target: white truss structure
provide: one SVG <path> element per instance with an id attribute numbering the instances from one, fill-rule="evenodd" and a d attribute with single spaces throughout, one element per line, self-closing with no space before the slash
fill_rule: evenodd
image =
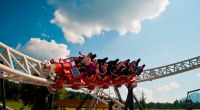
<path id="1" fill-rule="evenodd" d="M 47 81 L 46 78 L 47 75 L 42 71 L 41 61 L 34 59 L 11 48 L 0 42 L 0 60 L 4 62 L 4 64 L 0 64 L 0 70 L 1 72 L 0 77 L 6 79 L 19 82 L 31 84 L 38 85 L 46 86 L 50 84 L 51 83 Z"/>
<path id="2" fill-rule="evenodd" d="M 138 83 L 139 82 L 150 81 L 161 78 L 177 74 L 188 71 L 198 68 L 200 68 L 200 56 L 193 58 L 179 62 L 171 64 L 164 66 L 154 68 L 150 69 L 144 70 L 142 74 L 140 75 Z"/>

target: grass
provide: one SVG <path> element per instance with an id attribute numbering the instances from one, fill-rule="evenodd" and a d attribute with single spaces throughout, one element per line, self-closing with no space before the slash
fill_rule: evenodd
<path id="1" fill-rule="evenodd" d="M 24 108 L 22 109 L 21 110 L 31 110 L 31 108 L 26 106 L 23 106 L 23 103 L 19 101 L 15 102 L 17 101 L 6 101 L 6 106 L 7 106 L 13 109 L 14 110 L 20 110 L 20 109 L 22 107 Z M 182 109 L 161 109 L 164 110 L 184 110 Z M 66 108 L 66 110 L 77 110 L 74 108 Z M 147 110 L 161 110 L 159 109 L 144 109 Z M 83 109 L 80 110 L 87 110 L 83 108 Z M 96 109 L 99 110 L 104 110 L 102 109 Z M 200 110 L 200 109 L 193 109 L 196 110 Z M 136 110 L 137 110 L 137 109 L 136 108 Z"/>
<path id="2" fill-rule="evenodd" d="M 19 101 L 6 101 L 6 106 L 7 106 L 13 109 L 14 110 L 19 110 L 21 109 L 19 108 L 24 108 L 20 110 L 30 110 L 32 109 L 29 107 L 23 106 L 23 103 Z"/>
<path id="3" fill-rule="evenodd" d="M 64 108 L 67 110 L 76 110 L 76 108 Z M 81 110 L 88 110 L 85 108 L 81 108 Z M 96 109 L 99 110 L 103 110 L 103 109 Z M 105 109 L 104 110 L 108 110 L 109 109 Z M 90 110 L 95 110 L 93 109 L 92 109 Z"/>
<path id="4" fill-rule="evenodd" d="M 23 106 L 23 103 L 19 101 L 6 101 L 6 106 L 7 106 L 14 110 L 31 110 L 31 108 L 26 106 Z M 66 108 L 66 110 L 77 110 L 74 108 Z M 87 110 L 83 108 L 82 108 L 81 110 Z M 96 109 L 99 110 L 104 110 L 102 109 Z M 22 108 L 23 107 L 23 109 L 19 109 Z M 93 109 L 92 108 L 92 110 L 93 110 Z M 106 110 L 106 109 L 105 108 L 105 110 Z"/>

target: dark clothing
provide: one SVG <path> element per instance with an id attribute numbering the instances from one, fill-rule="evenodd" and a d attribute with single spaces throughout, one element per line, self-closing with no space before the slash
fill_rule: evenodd
<path id="1" fill-rule="evenodd" d="M 97 68 L 96 65 L 95 65 L 92 63 L 90 63 L 87 67 L 86 65 L 86 70 L 87 76 L 90 76 L 96 73 L 97 72 L 95 72 Z"/>

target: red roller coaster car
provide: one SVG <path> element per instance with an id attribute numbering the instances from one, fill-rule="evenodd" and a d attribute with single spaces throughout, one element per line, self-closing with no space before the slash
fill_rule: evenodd
<path id="1" fill-rule="evenodd" d="M 54 76 L 49 79 L 53 81 L 56 83 L 49 86 L 49 90 L 54 93 L 56 92 L 63 87 L 63 84 L 69 85 L 66 87 L 70 87 L 73 89 L 79 89 L 84 87 L 89 89 L 92 90 L 97 86 L 105 89 L 109 87 L 110 86 L 120 87 L 122 85 L 128 85 L 135 86 L 137 82 L 137 78 L 135 76 L 141 73 L 142 72 L 145 65 L 135 67 L 133 72 L 129 74 L 115 74 L 111 72 L 104 75 L 98 71 L 99 72 L 95 71 L 92 76 L 89 76 L 87 75 L 91 73 L 86 72 L 88 71 L 80 72 L 81 71 L 78 65 L 77 66 L 73 58 L 72 57 L 70 58 L 64 59 L 60 59 L 59 62 L 52 60 L 48 64 L 46 63 L 44 67 L 45 70 L 49 73 L 54 74 Z"/>

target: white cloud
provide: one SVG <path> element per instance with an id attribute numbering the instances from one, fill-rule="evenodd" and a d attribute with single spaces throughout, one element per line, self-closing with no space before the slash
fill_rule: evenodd
<path id="1" fill-rule="evenodd" d="M 180 84 L 179 84 L 176 82 L 171 82 L 169 86 L 172 88 L 180 88 L 181 87 Z"/>
<path id="2" fill-rule="evenodd" d="M 145 97 L 147 102 L 151 102 L 155 100 L 155 98 L 153 96 L 153 91 L 147 88 L 141 87 L 136 87 L 134 90 L 134 92 L 138 98 L 138 99 L 142 97 L 142 91 L 144 93 L 144 97 Z"/>
<path id="3" fill-rule="evenodd" d="M 180 88 L 181 87 L 179 83 L 178 85 L 178 83 L 173 81 L 174 82 L 172 82 L 168 84 L 161 84 L 158 86 L 156 90 L 159 92 L 164 92 L 174 89 Z"/>
<path id="4" fill-rule="evenodd" d="M 158 87 L 157 90 L 160 91 L 169 91 L 171 88 L 167 85 L 162 85 Z"/>
<path id="5" fill-rule="evenodd" d="M 169 0 L 107 0 L 102 2 L 102 0 L 77 0 L 61 1 L 49 0 L 49 3 L 55 6 L 56 6 L 57 9 L 54 14 L 55 17 L 51 20 L 51 23 L 57 24 L 62 30 L 66 39 L 71 42 L 73 43 L 77 43 L 82 44 L 85 42 L 84 38 L 87 37 L 91 37 L 94 35 L 98 35 L 102 33 L 102 31 L 106 31 L 113 30 L 118 31 L 120 35 L 124 35 L 128 32 L 137 33 L 141 31 L 141 26 L 143 21 L 147 20 L 151 20 L 157 18 L 161 13 L 165 11 L 166 8 L 169 3 Z"/>
<path id="6" fill-rule="evenodd" d="M 54 59 L 65 58 L 69 56 L 70 52 L 70 50 L 68 50 L 67 45 L 63 44 L 59 44 L 57 43 L 53 40 L 52 40 L 49 42 L 45 40 L 41 40 L 40 38 L 31 38 L 26 44 L 22 46 L 21 44 L 17 44 L 19 45 L 15 48 L 23 52 L 24 53 L 29 55 L 40 60 L 49 60 L 53 58 Z"/>

